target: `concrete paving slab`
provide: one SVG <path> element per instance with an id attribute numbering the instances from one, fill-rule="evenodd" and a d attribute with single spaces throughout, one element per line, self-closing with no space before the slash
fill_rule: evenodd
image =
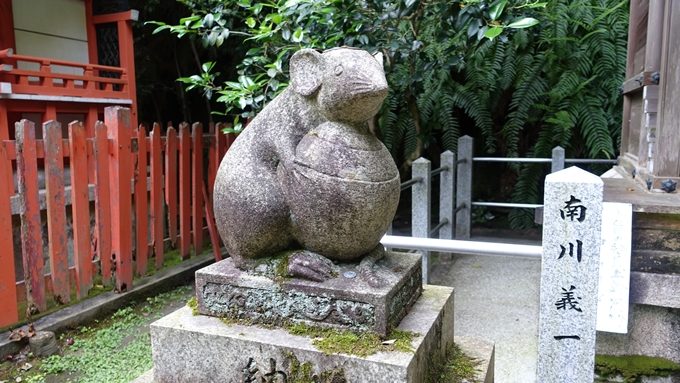
<path id="1" fill-rule="evenodd" d="M 540 272 L 540 258 L 529 258 L 439 254 L 434 256 L 430 282 L 454 287 L 456 304 L 454 312 L 454 333 L 458 336 L 466 336 L 485 339 L 495 343 L 495 371 L 494 375 L 496 383 L 530 383 L 536 380 L 535 374 L 537 350 L 538 316 Z"/>

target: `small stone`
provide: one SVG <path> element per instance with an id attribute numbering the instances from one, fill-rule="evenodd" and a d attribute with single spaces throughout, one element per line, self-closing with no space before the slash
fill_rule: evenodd
<path id="1" fill-rule="evenodd" d="M 677 182 L 672 180 L 673 179 L 667 179 L 661 183 L 661 188 L 664 192 L 671 193 L 675 191 L 677 187 Z"/>
<path id="2" fill-rule="evenodd" d="M 20 368 L 20 370 L 25 372 L 26 371 L 30 370 L 33 366 L 31 363 L 24 363 Z"/>
<path id="3" fill-rule="evenodd" d="M 357 273 L 353 271 L 345 271 L 343 274 L 344 277 L 350 279 L 352 279 L 356 277 L 357 275 Z"/>
<path id="4" fill-rule="evenodd" d="M 35 335 L 29 338 L 29 344 L 31 351 L 35 356 L 42 357 L 52 355 L 58 351 L 58 346 L 54 332 L 48 331 L 37 331 Z"/>

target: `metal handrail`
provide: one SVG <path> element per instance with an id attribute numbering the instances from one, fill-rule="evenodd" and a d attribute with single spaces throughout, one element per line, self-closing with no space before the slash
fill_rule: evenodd
<path id="1" fill-rule="evenodd" d="M 483 202 L 472 202 L 472 206 L 495 207 L 521 208 L 534 209 L 543 207 L 543 204 L 535 204 L 517 203 L 495 202 Z"/>
<path id="2" fill-rule="evenodd" d="M 473 162 L 515 162 L 538 163 L 549 163 L 553 160 L 549 158 L 527 158 L 505 157 L 473 157 Z"/>
<path id="3" fill-rule="evenodd" d="M 553 160 L 550 158 L 529 158 L 507 157 L 473 157 L 473 162 L 501 162 L 524 163 L 551 163 Z M 614 159 L 592 159 L 574 158 L 569 159 L 565 159 L 564 162 L 567 163 L 593 163 L 614 164 L 618 161 Z"/>
<path id="4" fill-rule="evenodd" d="M 422 178 L 420 177 L 416 177 L 401 183 L 401 191 L 403 191 L 407 189 L 420 182 L 422 182 Z"/>
<path id="5" fill-rule="evenodd" d="M 438 168 L 431 171 L 430 174 L 431 176 L 435 176 L 439 174 L 444 171 L 448 171 L 449 170 L 448 166 L 444 166 L 439 168 Z"/>
<path id="6" fill-rule="evenodd" d="M 510 256 L 540 258 L 542 255 L 542 246 L 532 245 L 527 245 L 474 241 L 451 240 L 411 237 L 385 235 L 381 240 L 382 245 L 390 248 L 419 250 L 466 254 L 501 256 Z"/>
<path id="7" fill-rule="evenodd" d="M 445 218 L 439 222 L 429 233 L 429 236 L 433 236 L 434 234 L 438 233 L 439 229 L 448 224 L 449 222 L 450 221 L 446 218 Z"/>

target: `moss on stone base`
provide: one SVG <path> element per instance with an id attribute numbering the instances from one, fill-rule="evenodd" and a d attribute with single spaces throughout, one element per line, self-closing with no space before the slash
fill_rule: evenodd
<path id="1" fill-rule="evenodd" d="M 603 377 L 621 376 L 626 383 L 636 383 L 641 376 L 668 376 L 675 373 L 680 373 L 680 364 L 674 362 L 663 358 L 635 355 L 612 356 L 610 355 L 596 355 L 595 362 L 596 366 L 595 369 L 597 374 Z"/>
<path id="2" fill-rule="evenodd" d="M 474 383 L 478 382 L 476 378 L 478 367 L 481 362 L 468 356 L 455 344 L 451 344 L 447 349 L 445 355 L 439 355 L 434 357 L 430 362 L 431 367 L 428 371 L 425 382 L 428 383 L 460 383 L 465 382 Z"/>
<path id="3" fill-rule="evenodd" d="M 331 354 L 342 353 L 364 357 L 382 351 L 387 352 L 391 351 L 414 352 L 411 343 L 417 334 L 408 331 L 394 330 L 386 337 L 382 340 L 377 334 L 370 332 L 352 332 L 354 331 L 314 327 L 302 324 L 293 324 L 286 327 L 291 334 L 305 336 L 313 338 L 312 344 L 325 354 Z"/>
<path id="4" fill-rule="evenodd" d="M 196 297 L 192 297 L 187 301 L 186 305 L 191 309 L 192 313 L 193 316 L 199 315 L 198 308 L 198 303 Z"/>

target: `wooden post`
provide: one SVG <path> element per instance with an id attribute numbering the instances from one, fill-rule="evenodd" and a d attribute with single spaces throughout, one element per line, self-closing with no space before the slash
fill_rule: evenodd
<path id="1" fill-rule="evenodd" d="M 188 129 L 188 123 L 180 123 L 179 140 L 180 154 L 179 165 L 179 188 L 180 228 L 180 251 L 182 258 L 188 258 L 190 255 L 191 233 L 191 201 L 190 197 L 191 183 L 190 171 L 191 159 L 191 138 Z"/>
<path id="2" fill-rule="evenodd" d="M 157 269 L 161 268 L 163 264 L 164 253 L 163 216 L 163 192 L 162 169 L 161 134 L 160 124 L 154 123 L 153 128 L 150 134 L 151 140 L 151 148 L 150 152 L 151 162 L 151 194 L 150 198 L 151 202 L 152 242 L 154 251 L 155 263 Z"/>
<path id="3" fill-rule="evenodd" d="M 3 251 L 0 252 L 0 308 L 0 327 L 12 325 L 18 321 L 18 315 L 16 283 L 12 229 L 12 220 L 10 202 L 10 196 L 8 192 L 8 188 L 0 187 L 0 241 L 3 245 Z M 0 180 L 4 180 L 11 179 L 12 171 L 10 164 L 4 145 L 0 143 Z"/>
<path id="4" fill-rule="evenodd" d="M 93 268 L 90 242 L 90 225 L 87 153 L 86 146 L 86 130 L 80 122 L 71 122 L 69 126 L 71 181 L 71 193 L 73 224 L 73 238 L 74 256 L 76 271 L 76 289 L 78 298 L 86 297 L 89 290 L 92 285 L 92 274 Z"/>
<path id="5" fill-rule="evenodd" d="M 34 123 L 24 119 L 14 125 L 16 130 L 15 135 L 16 139 L 18 191 L 22 207 L 21 218 L 21 239 L 24 277 L 27 294 L 27 314 L 33 314 L 44 311 L 46 307 L 44 275 L 43 246 L 41 231 L 40 209 L 38 195 L 37 155 Z"/>
<path id="6" fill-rule="evenodd" d="M 194 123 L 192 126 L 193 155 L 192 186 L 192 202 L 193 234 L 194 252 L 196 256 L 201 253 L 203 246 L 203 199 L 202 188 L 204 183 L 203 176 L 203 168 L 202 123 Z"/>
<path id="7" fill-rule="evenodd" d="M 177 247 L 177 236 L 178 226 L 177 219 L 178 215 L 177 196 L 178 187 L 177 178 L 178 173 L 177 162 L 177 152 L 178 144 L 176 131 L 174 127 L 170 126 L 167 130 L 165 158 L 165 195 L 168 213 L 168 235 L 170 242 L 173 247 Z"/>
<path id="8" fill-rule="evenodd" d="M 113 141 L 109 159 L 109 169 L 111 180 L 111 216 L 112 238 L 112 257 L 115 262 L 116 289 L 120 292 L 126 291 L 132 284 L 132 271 L 131 210 L 131 136 L 132 132 L 130 110 L 122 107 L 106 107 L 105 112 L 105 122 L 108 132 L 108 138 Z"/>
<path id="9" fill-rule="evenodd" d="M 58 302 L 67 304 L 70 300 L 70 287 L 65 214 L 65 197 L 62 137 L 62 125 L 56 121 L 50 121 L 43 124 L 43 132 L 45 159 L 45 171 L 48 239 L 48 246 L 53 294 Z"/>
<path id="10" fill-rule="evenodd" d="M 102 122 L 97 122 L 95 126 L 95 142 L 94 146 L 95 164 L 95 232 L 97 242 L 96 249 L 100 261 L 102 280 L 104 285 L 108 285 L 111 279 L 112 265 L 111 232 L 112 234 L 111 217 L 111 199 L 109 171 L 109 141 L 107 137 L 107 128 Z"/>
<path id="11" fill-rule="evenodd" d="M 135 179 L 134 187 L 135 193 L 136 229 L 136 245 L 135 249 L 136 257 L 136 273 L 139 277 L 145 275 L 147 270 L 148 246 L 148 211 L 147 188 L 147 159 L 146 130 L 144 126 L 140 125 L 137 130 L 137 165 L 134 171 Z"/>

